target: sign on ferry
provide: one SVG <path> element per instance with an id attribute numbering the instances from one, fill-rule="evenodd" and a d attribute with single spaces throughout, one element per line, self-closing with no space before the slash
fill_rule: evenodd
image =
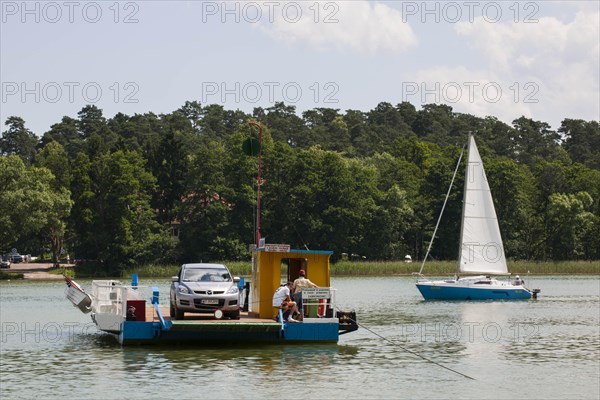
<path id="1" fill-rule="evenodd" d="M 331 297 L 330 292 L 330 288 L 311 288 L 307 289 L 302 289 L 302 295 L 303 299 L 327 299 Z"/>
<path id="2" fill-rule="evenodd" d="M 265 244 L 263 249 L 267 252 L 289 252 L 290 250 L 290 245 L 288 244 Z"/>

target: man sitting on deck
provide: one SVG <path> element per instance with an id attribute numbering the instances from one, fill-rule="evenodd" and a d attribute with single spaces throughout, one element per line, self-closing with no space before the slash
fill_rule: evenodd
<path id="1" fill-rule="evenodd" d="M 293 282 L 287 282 L 286 284 L 279 287 L 274 294 L 272 304 L 277 310 L 277 314 L 281 308 L 283 312 L 283 320 L 290 322 L 296 322 L 292 317 L 294 314 L 299 313 L 295 302 L 291 300 L 290 295 L 290 291 L 293 285 Z"/>

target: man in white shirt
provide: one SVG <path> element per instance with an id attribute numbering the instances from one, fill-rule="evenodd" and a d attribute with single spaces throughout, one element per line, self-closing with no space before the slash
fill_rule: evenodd
<path id="1" fill-rule="evenodd" d="M 295 302 L 291 300 L 290 291 L 293 285 L 293 282 L 287 282 L 287 284 L 279 287 L 273 295 L 272 306 L 278 309 L 281 308 L 283 312 L 284 321 L 291 322 L 297 322 L 292 317 L 295 313 L 299 313 Z"/>

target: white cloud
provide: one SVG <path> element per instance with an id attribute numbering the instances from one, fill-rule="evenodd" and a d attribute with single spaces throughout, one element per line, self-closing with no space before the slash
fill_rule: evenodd
<path id="1" fill-rule="evenodd" d="M 442 86 L 450 82 L 461 83 L 475 81 L 482 85 L 492 82 L 502 89 L 502 96 L 497 102 L 487 100 L 482 92 L 475 90 L 479 97 L 472 101 L 465 96 L 455 103 L 447 102 L 459 111 L 487 115 L 494 115 L 508 122 L 522 115 L 548 122 L 556 129 L 563 118 L 600 119 L 600 76 L 600 29 L 598 23 L 600 13 L 579 11 L 571 22 L 565 22 L 553 17 L 541 17 L 537 23 L 490 23 L 479 17 L 473 23 L 461 22 L 456 27 L 457 34 L 466 38 L 473 47 L 480 51 L 485 61 L 485 66 L 476 70 L 465 67 L 450 68 L 441 66 L 422 70 L 415 74 L 415 80 L 432 84 L 438 81 Z"/>
<path id="2" fill-rule="evenodd" d="M 396 52 L 405 51 L 417 44 L 417 38 L 410 26 L 402 20 L 402 13 L 382 3 L 362 1 L 347 2 L 294 2 L 294 8 L 289 13 L 275 13 L 276 17 L 273 22 L 263 22 L 261 28 L 274 37 L 290 43 L 305 42 L 313 46 L 325 48 L 334 47 L 341 49 L 352 49 L 367 52 L 387 51 Z M 301 8 L 301 15 L 297 11 L 297 7 Z"/>
<path id="3" fill-rule="evenodd" d="M 476 115 L 481 117 L 492 115 L 508 123 L 521 116 L 534 117 L 529 103 L 523 101 L 526 97 L 528 101 L 535 101 L 539 88 L 534 85 L 516 83 L 501 78 L 499 74 L 485 70 L 474 70 L 463 66 L 455 67 L 438 66 L 417 72 L 412 78 L 412 82 L 404 82 L 403 99 L 415 104 L 443 103 L 452 106 L 454 111 Z"/>
<path id="4" fill-rule="evenodd" d="M 553 17 L 540 17 L 537 23 L 490 23 L 481 18 L 476 19 L 473 23 L 463 22 L 457 24 L 456 33 L 471 39 L 475 47 L 483 51 L 491 65 L 512 71 L 514 60 L 520 57 L 527 57 L 536 61 L 532 67 L 538 69 L 551 63 L 569 64 L 581 61 L 595 61 L 597 65 L 600 48 L 599 39 L 600 35 L 598 21 L 600 17 L 599 13 L 587 13 L 579 12 L 571 23 L 564 23 Z"/>

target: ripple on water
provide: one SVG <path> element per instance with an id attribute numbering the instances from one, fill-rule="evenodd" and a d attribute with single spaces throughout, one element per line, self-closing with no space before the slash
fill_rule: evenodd
<path id="1" fill-rule="evenodd" d="M 287 386 L 295 393 L 291 397 L 314 398 L 490 398 L 490 392 L 496 398 L 599 398 L 600 394 L 598 362 L 599 352 L 598 278 L 568 280 L 535 278 L 544 295 L 537 301 L 509 302 L 424 302 L 416 290 L 412 277 L 335 278 L 340 309 L 355 309 L 363 329 L 341 336 L 339 345 L 226 346 L 217 347 L 169 346 L 120 347 L 114 337 L 86 328 L 90 317 L 81 314 L 63 298 L 64 283 L 0 284 L 2 311 L 0 315 L 4 334 L 0 349 L 0 386 L 3 398 L 58 398 L 62 397 L 89 398 L 113 397 L 135 399 L 174 397 L 183 399 L 205 397 L 229 399 L 279 398 Z M 6 335 L 6 328 L 31 329 L 35 323 L 75 324 L 73 331 L 57 340 L 35 340 L 33 335 Z M 155 281 L 163 294 L 168 293 L 169 281 Z M 477 378 L 471 381 L 432 362 Z M 521 382 L 518 397 L 508 382 Z"/>

